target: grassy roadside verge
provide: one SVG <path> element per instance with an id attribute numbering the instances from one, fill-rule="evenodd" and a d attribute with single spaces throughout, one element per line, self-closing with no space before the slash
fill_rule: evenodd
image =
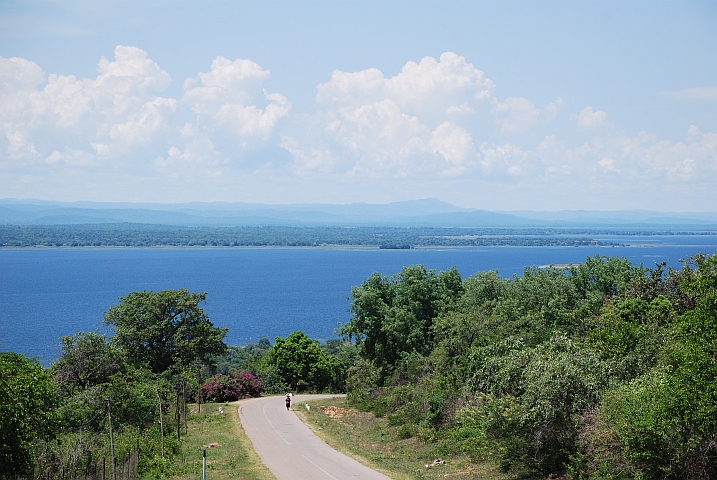
<path id="1" fill-rule="evenodd" d="M 340 398 L 314 400 L 307 402 L 311 408 L 310 412 L 306 410 L 303 403 L 296 405 L 295 411 L 305 423 L 311 427 L 314 432 L 335 449 L 356 459 L 362 463 L 395 479 L 435 479 L 439 478 L 508 480 L 512 478 L 499 472 L 495 466 L 488 464 L 471 464 L 465 456 L 442 456 L 437 453 L 440 444 L 433 442 L 425 442 L 415 436 L 406 439 L 400 427 L 390 426 L 385 418 L 377 418 L 373 414 L 348 408 L 343 402 L 344 398 Z M 425 467 L 439 457 L 446 461 L 445 465 Z"/>
<path id="2" fill-rule="evenodd" d="M 207 477 L 213 480 L 234 479 L 270 480 L 275 478 L 260 461 L 242 427 L 238 412 L 239 402 L 219 404 L 203 404 L 199 414 L 196 405 L 192 405 L 188 420 L 188 434 L 182 438 L 181 452 L 175 459 L 173 467 L 175 475 L 169 478 L 173 480 L 192 480 L 201 479 L 202 469 L 202 455 L 203 445 L 218 444 L 218 446 L 207 449 Z M 218 412 L 221 406 L 224 413 Z"/>

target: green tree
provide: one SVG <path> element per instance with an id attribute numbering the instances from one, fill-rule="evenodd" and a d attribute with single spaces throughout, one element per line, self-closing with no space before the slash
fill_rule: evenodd
<path id="1" fill-rule="evenodd" d="M 274 370 L 286 386 L 292 390 L 301 391 L 323 391 L 327 389 L 343 390 L 343 366 L 337 357 L 328 354 L 316 341 L 312 340 L 302 332 L 296 331 L 285 338 L 276 337 L 275 344 L 268 350 L 267 362 Z"/>
<path id="2" fill-rule="evenodd" d="M 376 273 L 363 282 L 361 286 L 352 288 L 351 321 L 341 326 L 340 332 L 344 338 L 350 339 L 355 338 L 362 356 L 370 360 L 379 371 L 382 378 L 388 377 L 396 365 L 405 355 L 416 353 L 425 356 L 429 355 L 434 346 L 433 322 L 442 313 L 446 312 L 461 295 L 463 287 L 460 275 L 455 268 L 435 274 L 435 270 L 428 270 L 422 265 L 403 267 L 400 273 L 388 278 Z"/>
<path id="3" fill-rule="evenodd" d="M 694 307 L 675 318 L 664 345 L 658 351 L 657 366 L 630 381 L 618 385 L 606 394 L 598 413 L 598 423 L 606 426 L 594 435 L 597 440 L 615 438 L 635 478 L 681 478 L 690 479 L 717 478 L 717 255 L 709 256 L 698 255 L 685 262 L 680 288 L 685 296 Z M 643 337 L 652 335 L 645 328 L 669 318 L 670 301 L 659 295 L 649 303 L 642 300 L 618 303 L 611 323 L 591 337 L 591 343 L 605 353 L 618 358 L 628 357 L 634 350 L 640 354 Z"/>
<path id="4" fill-rule="evenodd" d="M 530 344 L 537 344 L 549 339 L 556 330 L 573 331 L 576 325 L 575 313 L 582 303 L 584 299 L 563 269 L 550 268 L 526 267 L 522 277 L 513 277 L 505 286 L 503 293 L 497 301 L 493 313 L 500 317 L 501 321 L 494 324 L 494 333 L 502 337 L 513 335 L 520 335 Z"/>
<path id="5" fill-rule="evenodd" d="M 674 316 L 672 305 L 664 296 L 659 295 L 650 302 L 635 298 L 613 301 L 605 306 L 599 318 L 599 325 L 588 334 L 585 345 L 599 351 L 604 359 L 611 359 L 624 379 L 628 380 L 643 374 L 656 365 L 662 350 L 675 333 L 672 327 Z"/>
<path id="6" fill-rule="evenodd" d="M 52 372 L 64 393 L 71 394 L 79 391 L 83 391 L 93 386 L 109 382 L 111 376 L 125 370 L 126 366 L 124 352 L 115 345 L 106 341 L 106 336 L 90 332 L 80 332 L 72 336 L 62 336 L 61 341 L 62 355 L 52 366 Z"/>
<path id="7" fill-rule="evenodd" d="M 125 297 L 121 297 L 119 305 L 111 306 L 104 318 L 104 323 L 114 326 L 115 335 L 113 341 L 128 353 L 129 360 L 146 365 L 155 373 L 160 373 L 174 366 L 184 366 L 209 354 L 216 355 L 224 353 L 227 348 L 223 341 L 228 329 L 214 327 L 199 304 L 205 301 L 206 293 L 190 293 L 186 288 L 181 290 L 145 291 L 131 293 Z"/>
<path id="8" fill-rule="evenodd" d="M 578 449 L 578 434 L 581 424 L 581 415 L 596 406 L 609 381 L 609 367 L 592 351 L 583 349 L 564 334 L 559 333 L 534 348 L 526 348 L 518 341 L 508 340 L 494 346 L 484 347 L 484 358 L 474 357 L 479 367 L 469 383 L 477 390 L 478 397 L 483 399 L 477 416 L 490 450 L 504 469 L 526 468 L 544 474 L 563 472 L 570 458 Z"/>
<path id="9" fill-rule="evenodd" d="M 213 356 L 210 358 L 209 369 L 212 374 L 219 373 L 227 375 L 233 371 L 242 370 L 246 370 L 251 365 L 258 364 L 267 352 L 271 345 L 268 338 L 264 337 L 259 339 L 257 344 L 250 343 L 245 346 L 228 346 L 227 351 L 222 355 Z"/>
<path id="10" fill-rule="evenodd" d="M 595 255 L 594 257 L 587 257 L 585 263 L 569 267 L 570 277 L 582 296 L 587 297 L 589 292 L 594 291 L 602 295 L 613 296 L 624 291 L 633 280 L 643 276 L 644 272 L 641 266 L 635 266 L 624 258 Z"/>
<path id="11" fill-rule="evenodd" d="M 27 473 L 34 464 L 34 451 L 33 444 L 36 439 L 53 437 L 56 430 L 55 409 L 59 402 L 51 377 L 36 360 L 16 353 L 0 353 L 0 477 L 8 478 Z"/>
<path id="12" fill-rule="evenodd" d="M 686 262 L 695 266 L 694 276 L 685 279 L 681 286 L 682 290 L 694 298 L 696 305 L 694 309 L 687 312 L 678 319 L 677 324 L 679 335 L 670 362 L 675 371 L 672 378 L 671 415 L 681 421 L 682 442 L 679 449 L 681 474 L 687 477 L 698 478 L 714 478 L 717 474 L 717 254 L 710 256 L 697 255 Z"/>

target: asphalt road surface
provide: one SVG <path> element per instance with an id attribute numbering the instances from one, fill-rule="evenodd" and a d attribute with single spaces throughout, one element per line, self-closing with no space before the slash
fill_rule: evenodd
<path id="1" fill-rule="evenodd" d="M 390 478 L 365 466 L 353 459 L 333 449 L 311 431 L 298 417 L 293 411 L 287 411 L 282 397 L 266 397 L 246 401 L 239 406 L 239 413 L 243 427 L 262 461 L 271 471 L 278 480 L 299 480 L 388 479 Z M 295 409 L 299 405 L 304 409 L 303 401 L 319 398 L 330 398 L 335 395 L 298 395 L 291 398 Z"/>

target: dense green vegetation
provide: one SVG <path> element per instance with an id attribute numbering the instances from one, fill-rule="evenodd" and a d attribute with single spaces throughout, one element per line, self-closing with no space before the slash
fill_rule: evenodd
<path id="1" fill-rule="evenodd" d="M 574 479 L 618 479 L 717 478 L 717 256 L 695 255 L 676 270 L 661 264 L 646 269 L 620 258 L 596 256 L 566 268 L 526 268 L 523 275 L 504 278 L 489 270 L 463 279 L 456 269 L 436 273 L 416 264 L 388 277 L 376 273 L 351 290 L 351 321 L 339 327 L 342 338 L 321 345 L 299 332 L 241 347 L 228 347 L 222 342 L 227 330 L 214 327 L 201 308 L 207 294 L 180 290 L 130 293 L 109 309 L 103 321 L 115 329 L 112 338 L 86 331 L 61 339 L 61 357 L 47 370 L 31 359 L 15 353 L 0 353 L 0 477 L 71 478 L 91 472 L 110 458 L 108 413 L 111 408 L 118 465 L 142 444 L 138 465 L 141 478 L 163 478 L 175 474 L 186 422 L 186 402 L 226 401 L 263 393 L 347 391 L 349 405 L 386 419 L 401 440 L 413 438 L 431 445 L 427 451 L 464 456 L 481 465 L 493 464 L 513 476 L 539 478 L 554 474 Z"/>
<path id="2" fill-rule="evenodd" d="M 551 474 L 564 474 L 573 479 L 638 478 L 717 478 L 717 257 L 696 255 L 678 271 L 661 265 L 648 270 L 618 258 L 592 257 L 583 264 L 563 269 L 526 268 L 523 276 L 503 279 L 493 272 L 481 272 L 462 281 L 454 270 L 437 274 L 415 265 L 389 278 L 375 274 L 352 291 L 352 320 L 340 329 L 345 338 L 355 340 L 361 357 L 348 372 L 349 403 L 388 418 L 390 425 L 405 425 L 405 432 L 434 431 L 427 437 L 447 453 L 463 452 L 477 461 L 493 460 L 505 471 L 539 478 Z"/>
<path id="3" fill-rule="evenodd" d="M 0 247 L 81 247 L 122 246 L 131 247 L 162 246 L 245 247 L 268 246 L 362 246 L 387 249 L 440 246 L 559 246 L 614 245 L 614 243 L 586 238 L 591 235 L 635 233 L 596 230 L 562 229 L 455 228 L 385 227 L 304 227 L 271 226 L 253 227 L 179 227 L 137 224 L 101 224 L 97 225 L 19 226 L 0 226 Z M 641 232 L 648 235 L 655 232 Z"/>
<path id="4" fill-rule="evenodd" d="M 15 353 L 0 353 L 0 473 L 4 478 L 22 474 L 29 470 L 34 465 L 34 441 L 53 439 L 57 431 L 56 413 L 55 409 L 59 402 L 55 392 L 56 388 L 49 374 L 35 361 Z"/>
<path id="5" fill-rule="evenodd" d="M 228 401 L 259 395 L 263 392 L 308 391 L 343 391 L 347 353 L 353 348 L 339 341 L 331 344 L 332 353 L 298 331 L 272 345 L 264 338 L 256 345 L 228 348 L 223 341 L 227 329 L 214 327 L 201 307 L 207 294 L 176 290 L 131 292 L 108 310 L 103 321 L 115 330 L 111 340 L 97 333 L 83 332 L 61 338 L 61 356 L 46 370 L 35 360 L 16 353 L 0 353 L 0 478 L 76 478 L 104 470 L 108 476 L 111 470 L 110 412 L 117 468 L 139 451 L 138 470 L 141 478 L 161 478 L 186 473 L 173 459 L 182 452 L 182 436 L 187 427 L 187 402 Z"/>
<path id="6" fill-rule="evenodd" d="M 227 328 L 214 328 L 199 304 L 205 301 L 206 293 L 190 293 L 186 289 L 176 290 L 167 290 L 155 293 L 150 291 L 134 292 L 122 298 L 119 304 L 110 308 L 104 318 L 104 323 L 113 326 L 114 334 L 113 342 L 132 359 L 142 365 L 148 365 L 153 373 L 159 374 L 173 367 L 176 369 L 186 367 L 210 354 L 222 354 L 226 349 L 223 339 L 227 332 Z"/>
<path id="7" fill-rule="evenodd" d="M 2 402 L 3 457 L 0 466 L 0 476 L 71 478 L 94 474 L 99 470 L 111 471 L 113 452 L 119 468 L 142 447 L 138 462 L 139 471 L 154 477 L 166 475 L 171 464 L 171 459 L 179 450 L 182 418 L 186 417 L 186 390 L 197 391 L 198 385 L 190 370 L 211 354 L 222 353 L 227 349 L 222 340 L 227 330 L 213 327 L 200 306 L 206 296 L 182 290 L 155 292 L 135 292 L 121 298 L 119 303 L 108 310 L 103 322 L 114 327 L 112 340 L 96 333 L 82 332 L 61 339 L 62 356 L 46 371 L 34 361 L 17 354 L 3 354 L 2 373 Z M 109 435 L 111 421 L 115 436 Z"/>

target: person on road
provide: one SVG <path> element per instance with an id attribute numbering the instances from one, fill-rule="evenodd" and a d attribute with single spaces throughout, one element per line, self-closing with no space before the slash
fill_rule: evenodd
<path id="1" fill-rule="evenodd" d="M 291 404 L 291 400 L 290 395 L 292 394 L 287 394 L 285 400 L 286 408 L 288 412 L 290 409 Z"/>

